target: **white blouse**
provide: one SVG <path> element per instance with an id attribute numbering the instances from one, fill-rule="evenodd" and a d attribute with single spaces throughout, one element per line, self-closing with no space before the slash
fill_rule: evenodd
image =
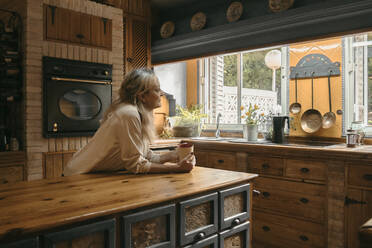
<path id="1" fill-rule="evenodd" d="M 68 163 L 63 172 L 65 176 L 90 172 L 103 171 L 115 171 L 125 169 L 133 173 L 145 173 L 149 171 L 152 162 L 159 162 L 160 158 L 159 154 L 154 154 L 149 148 L 149 143 L 144 140 L 142 136 L 141 118 L 136 106 L 128 104 L 122 104 L 118 109 L 111 113 L 107 120 L 102 124 L 88 144 L 76 153 Z"/>

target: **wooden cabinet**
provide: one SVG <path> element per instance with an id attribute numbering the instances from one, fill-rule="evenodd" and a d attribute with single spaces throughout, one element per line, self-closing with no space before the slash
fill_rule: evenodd
<path id="1" fill-rule="evenodd" d="M 237 171 L 246 171 L 250 173 L 258 173 L 260 176 L 254 180 L 254 190 L 260 194 L 254 194 L 252 201 L 253 205 L 253 214 L 257 223 L 253 223 L 253 247 L 326 247 L 327 213 L 327 188 L 325 183 L 327 179 L 327 164 L 321 161 L 298 158 L 286 157 L 277 157 L 265 156 L 247 152 L 244 157 L 242 152 L 233 152 L 221 150 L 207 150 L 199 149 L 196 145 L 195 150 L 198 165 L 207 167 Z M 223 226 L 224 221 L 220 220 L 220 225 Z M 235 204 L 240 201 L 234 200 Z M 269 220 L 271 219 L 276 220 L 275 222 Z"/>
<path id="2" fill-rule="evenodd" d="M 121 236 L 124 241 L 124 247 L 128 248 L 145 247 L 159 247 L 164 248 L 171 247 L 175 247 L 175 205 L 164 206 L 157 208 L 136 213 L 122 217 L 122 226 L 123 232 Z"/>
<path id="3" fill-rule="evenodd" d="M 38 237 L 30 239 L 29 239 L 17 241 L 0 247 L 4 248 L 38 248 L 39 246 L 39 241 Z"/>
<path id="4" fill-rule="evenodd" d="M 56 247 L 60 248 L 79 247 L 86 248 L 90 247 L 101 248 L 115 248 L 115 220 L 111 219 L 90 224 L 76 227 L 69 229 L 57 232 L 47 234 L 43 235 L 43 242 L 44 248 L 52 248 Z"/>
<path id="5" fill-rule="evenodd" d="M 112 50 L 112 20 L 100 17 L 74 11 L 50 5 L 44 5 L 44 25 L 45 39 L 49 40 L 67 42 L 103 48 Z"/>
<path id="6" fill-rule="evenodd" d="M 125 15 L 123 21 L 124 28 L 123 32 L 124 42 L 124 57 L 124 75 L 134 69 L 145 67 L 149 68 L 151 65 L 151 56 L 150 50 L 151 46 L 150 35 L 150 25 L 148 20 L 144 18 L 132 15 Z"/>
<path id="7" fill-rule="evenodd" d="M 347 247 L 352 248 L 359 248 L 359 240 L 358 233 L 361 226 L 372 217 L 372 169 L 371 165 L 363 165 L 351 163 L 352 164 L 348 164 L 347 190 L 345 200 L 345 209 L 346 221 L 345 225 L 346 239 Z"/>
<path id="8" fill-rule="evenodd" d="M 24 152 L 3 152 L 1 153 L 0 154 L 0 184 L 12 183 L 17 182 L 24 181 L 26 177 L 25 174 L 25 170 L 24 166 L 25 162 L 25 156 Z"/>

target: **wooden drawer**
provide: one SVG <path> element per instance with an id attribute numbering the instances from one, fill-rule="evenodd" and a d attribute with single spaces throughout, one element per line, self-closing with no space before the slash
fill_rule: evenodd
<path id="1" fill-rule="evenodd" d="M 209 152 L 195 150 L 194 153 L 196 158 L 196 162 L 197 166 L 208 167 L 207 159 L 208 153 Z"/>
<path id="2" fill-rule="evenodd" d="M 372 164 L 369 166 L 357 165 L 349 164 L 348 166 L 349 170 L 348 175 L 348 184 L 357 186 L 361 186 L 372 187 Z"/>
<path id="3" fill-rule="evenodd" d="M 22 181 L 24 180 L 24 176 L 23 165 L 16 165 L 14 166 L 4 167 L 0 167 L 0 184 L 10 183 Z"/>
<path id="4" fill-rule="evenodd" d="M 112 248 L 116 247 L 115 242 L 115 220 L 113 219 L 108 220 L 77 227 L 70 229 L 58 232 L 48 234 L 44 235 L 43 242 L 44 248 L 67 247 L 87 247 L 108 248 Z"/>
<path id="5" fill-rule="evenodd" d="M 259 157 L 248 157 L 248 172 L 253 173 L 261 174 L 272 175 L 282 176 L 284 168 L 283 163 L 283 159 L 277 158 L 273 158 L 267 157 L 269 158 Z"/>
<path id="6" fill-rule="evenodd" d="M 250 248 L 250 222 L 246 222 L 240 225 L 239 225 L 227 230 L 220 233 L 219 238 L 220 248 Z"/>
<path id="7" fill-rule="evenodd" d="M 235 170 L 236 166 L 236 157 L 235 153 L 229 152 L 209 152 L 208 155 L 208 166 L 212 168 L 222 169 L 227 170 Z"/>
<path id="8" fill-rule="evenodd" d="M 323 223 L 326 216 L 326 186 L 320 185 L 288 181 L 282 180 L 259 177 L 254 180 L 256 190 L 260 191 L 260 195 L 253 195 L 253 209 L 283 214 L 290 216 L 304 218 L 319 223 Z"/>
<path id="9" fill-rule="evenodd" d="M 210 235 L 218 231 L 218 194 L 214 193 L 192 199 L 186 201 L 180 202 L 180 244 L 185 245 L 197 241 L 201 240 Z"/>
<path id="10" fill-rule="evenodd" d="M 143 211 L 122 217 L 122 232 L 121 236 L 124 241 L 124 247 L 128 248 L 145 247 L 149 247 L 166 248 L 175 247 L 175 205 L 173 204 L 153 209 Z"/>
<path id="11" fill-rule="evenodd" d="M 250 218 L 250 184 L 246 184 L 240 186 L 220 191 L 220 197 L 219 201 L 220 211 L 220 229 L 229 228 L 240 224 L 244 222 Z"/>
<path id="12" fill-rule="evenodd" d="M 325 227 L 323 225 L 282 216 L 255 211 L 253 214 L 252 227 L 253 236 L 252 239 L 253 247 L 258 247 L 303 248 L 317 248 L 326 247 L 325 243 L 326 231 Z"/>
<path id="13" fill-rule="evenodd" d="M 308 161 L 300 160 L 286 159 L 285 162 L 285 176 L 293 178 L 315 180 L 325 181 L 327 177 L 327 167 L 326 163 L 321 162 L 317 161 Z"/>
<path id="14" fill-rule="evenodd" d="M 218 248 L 218 238 L 217 234 L 216 234 L 212 236 L 204 239 L 200 241 L 194 243 L 190 245 L 183 247 L 186 248 Z"/>

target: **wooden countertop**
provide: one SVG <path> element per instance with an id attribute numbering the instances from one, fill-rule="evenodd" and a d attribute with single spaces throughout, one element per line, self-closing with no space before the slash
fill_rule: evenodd
<path id="1" fill-rule="evenodd" d="M 88 174 L 52 179 L 46 179 L 0 186 L 0 241 L 12 239 L 21 235 L 38 232 L 63 225 L 82 221 L 102 216 L 106 216 L 138 208 L 168 201 L 224 187 L 251 180 L 257 176 L 256 174 L 243 173 L 207 168 L 197 167 L 190 173 L 185 173 L 134 175 L 123 172 L 110 174 Z"/>
<path id="2" fill-rule="evenodd" d="M 346 144 L 342 143 L 328 146 L 322 146 L 290 145 L 276 144 L 270 143 L 266 144 L 264 143 L 260 144 L 254 143 L 235 143 L 227 141 L 214 141 L 185 139 L 185 141 L 193 143 L 199 148 L 206 150 L 216 150 L 236 152 L 244 152 L 264 155 L 277 156 L 284 156 L 293 157 L 297 156 L 313 158 L 333 159 L 346 161 L 351 160 L 365 161 L 371 163 L 372 159 L 372 145 L 363 145 L 352 148 L 346 147 Z"/>

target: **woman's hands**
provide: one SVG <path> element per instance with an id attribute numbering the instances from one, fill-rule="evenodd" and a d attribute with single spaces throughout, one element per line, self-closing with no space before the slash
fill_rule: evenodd
<path id="1" fill-rule="evenodd" d="M 194 168 L 196 163 L 196 159 L 193 153 L 191 153 L 183 159 L 177 163 L 179 172 L 189 172 Z"/>

